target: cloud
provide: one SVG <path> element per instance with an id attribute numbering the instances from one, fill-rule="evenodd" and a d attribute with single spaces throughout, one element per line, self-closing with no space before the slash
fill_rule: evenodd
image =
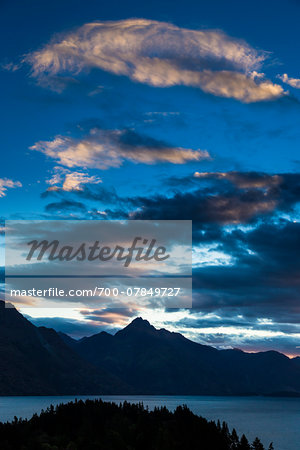
<path id="1" fill-rule="evenodd" d="M 294 88 L 299 89 L 300 89 L 300 79 L 294 78 L 290 78 L 286 73 L 282 75 L 278 75 L 278 78 L 282 80 L 285 83 L 289 85 Z"/>
<path id="2" fill-rule="evenodd" d="M 113 187 L 105 187 L 101 184 L 96 185 L 90 184 L 83 185 L 81 190 L 74 190 L 69 193 L 58 187 L 54 190 L 48 190 L 42 194 L 43 198 L 53 197 L 58 198 L 60 202 L 50 204 L 51 211 L 54 212 L 54 206 L 58 207 L 61 212 L 61 202 L 73 198 L 88 205 L 86 209 L 87 217 L 97 217 L 111 219 L 152 220 L 193 220 L 195 225 L 193 235 L 195 240 L 204 239 L 204 230 L 206 241 L 216 240 L 221 237 L 221 228 L 228 225 L 253 224 L 263 220 L 297 216 L 297 206 L 300 202 L 300 173 L 289 173 L 269 174 L 261 172 L 199 172 L 183 177 L 171 177 L 164 180 L 163 184 L 170 187 L 166 194 L 154 194 L 150 196 L 120 196 Z M 98 202 L 95 209 L 90 202 Z"/>
<path id="3" fill-rule="evenodd" d="M 196 172 L 193 177 L 182 177 L 182 185 L 179 177 L 175 178 L 178 186 L 192 187 L 192 190 L 182 191 L 177 190 L 170 195 L 157 195 L 150 198 L 146 197 L 137 197 L 131 200 L 132 205 L 136 205 L 136 210 L 132 212 L 131 218 L 140 219 L 190 219 L 199 225 L 212 224 L 224 225 L 252 223 L 259 218 L 278 212 L 291 212 L 300 199 L 300 174 L 277 174 L 273 175 L 256 172 L 230 172 L 224 173 L 218 172 L 206 173 Z"/>
<path id="4" fill-rule="evenodd" d="M 61 164 L 70 168 L 75 167 L 85 167 L 103 169 L 107 169 L 110 167 L 120 167 L 125 160 L 137 163 L 153 164 L 157 162 L 167 162 L 175 164 L 183 164 L 190 161 L 198 161 L 211 158 L 206 150 L 196 150 L 172 146 L 166 143 L 138 133 L 133 130 L 126 129 L 122 130 L 104 130 L 97 128 L 93 128 L 87 136 L 78 139 L 70 137 L 58 136 L 52 141 L 39 141 L 30 148 L 41 152 L 57 161 Z"/>
<path id="5" fill-rule="evenodd" d="M 84 204 L 83 203 L 70 200 L 61 200 L 63 201 L 55 202 L 51 203 L 47 205 L 45 209 L 47 213 L 54 213 L 56 214 L 69 212 L 74 213 L 72 212 L 84 213 L 86 212 L 86 208 Z"/>
<path id="6" fill-rule="evenodd" d="M 41 194 L 41 198 L 45 198 L 54 197 L 63 200 L 70 197 L 70 196 L 67 192 L 71 192 L 71 194 L 82 201 L 86 200 L 91 201 L 95 201 L 102 204 L 115 206 L 120 205 L 125 206 L 131 204 L 130 198 L 124 197 L 120 197 L 117 193 L 114 187 L 108 187 L 101 184 L 84 184 L 80 190 L 66 191 L 61 188 L 63 187 L 55 187 L 55 189 L 48 188 L 46 191 Z"/>
<path id="7" fill-rule="evenodd" d="M 264 193 L 258 191 L 242 193 L 231 191 L 209 195 L 201 190 L 197 190 L 193 192 L 183 193 L 177 193 L 171 197 L 167 197 L 158 195 L 152 198 L 140 198 L 140 208 L 131 216 L 137 219 L 159 219 L 163 220 L 186 219 L 199 223 L 216 223 L 224 225 L 229 224 L 247 223 L 260 215 L 269 213 L 274 210 L 277 204 L 276 198 L 265 197 Z"/>
<path id="8" fill-rule="evenodd" d="M 66 191 L 82 191 L 85 184 L 91 184 L 95 185 L 100 183 L 103 181 L 98 177 L 94 176 L 90 176 L 86 173 L 82 172 L 72 172 L 65 168 L 61 167 L 54 167 L 54 173 L 50 179 L 45 182 L 51 185 L 48 189 L 48 191 L 55 191 L 59 190 Z M 60 187 L 56 185 L 62 185 Z"/>
<path id="9" fill-rule="evenodd" d="M 233 171 L 229 172 L 195 172 L 193 177 L 200 179 L 210 179 L 227 180 L 229 181 L 239 188 L 243 189 L 256 188 L 269 188 L 275 186 L 277 186 L 283 182 L 282 176 L 278 175 L 271 175 L 263 173 L 253 172 L 242 172 Z"/>
<path id="10" fill-rule="evenodd" d="M 9 63 L 1 63 L 0 65 L 0 69 L 7 71 L 9 71 L 14 72 L 20 69 L 21 66 L 22 65 L 11 62 L 7 62 Z"/>
<path id="11" fill-rule="evenodd" d="M 128 322 L 128 320 L 138 315 L 140 310 L 143 309 L 137 303 L 136 307 L 129 307 L 131 308 L 123 307 L 105 307 L 100 310 L 93 309 L 83 310 L 79 311 L 85 319 L 91 321 L 99 326 L 107 328 L 107 327 L 120 328 L 126 326 Z"/>
<path id="12" fill-rule="evenodd" d="M 96 68 L 118 75 L 125 75 L 134 81 L 157 87 L 168 87 L 178 85 L 197 87 L 208 93 L 222 97 L 233 98 L 247 103 L 275 99 L 285 94 L 283 87 L 268 80 L 262 80 L 262 75 L 258 71 L 267 57 L 267 53 L 253 48 L 244 41 L 232 38 L 217 30 L 194 30 L 181 28 L 168 23 L 142 19 L 130 19 L 126 20 L 88 23 L 72 32 L 58 36 L 42 48 L 25 56 L 24 61 L 32 65 L 32 75 L 39 80 L 56 77 L 57 75 L 70 73 L 74 76 L 85 70 Z"/>
<path id="13" fill-rule="evenodd" d="M 81 202 L 97 202 L 97 209 L 90 206 L 86 208 L 89 214 L 93 217 L 99 216 L 111 219 L 173 220 L 191 219 L 196 226 L 194 230 L 194 239 L 198 239 L 196 235 L 198 229 L 204 230 L 207 241 L 220 237 L 220 228 L 227 225 L 248 224 L 253 224 L 260 220 L 269 217 L 276 218 L 283 214 L 293 215 L 300 200 L 300 173 L 288 173 L 270 174 L 259 172 L 232 172 L 196 172 L 192 175 L 181 177 L 174 177 L 164 180 L 164 185 L 172 188 L 167 194 L 158 194 L 150 196 L 122 197 L 111 187 L 104 187 L 100 184 L 96 185 L 88 184 L 83 185 L 81 190 L 73 190 L 71 195 Z M 54 196 L 62 201 L 69 199 L 70 194 L 57 186 L 57 189 L 45 192 L 42 197 Z M 54 205 L 58 206 L 61 211 L 61 202 L 51 204 L 51 211 L 54 212 Z M 203 241 L 203 233 L 198 234 Z"/>
<path id="14" fill-rule="evenodd" d="M 46 212 L 60 216 L 62 214 L 69 213 L 84 213 L 84 217 L 87 219 L 115 219 L 128 218 L 128 208 L 136 205 L 127 197 L 120 197 L 114 187 L 103 186 L 101 182 L 100 184 L 83 184 L 80 189 L 68 191 L 58 186 L 52 186 L 42 193 L 40 197 L 48 199 L 50 197 L 55 197 L 58 201 L 46 205 Z M 92 202 L 97 202 L 97 207 L 92 206 Z M 64 209 L 65 201 L 67 201 L 67 210 Z M 109 207 L 114 208 L 112 212 L 107 208 Z M 73 199 L 77 199 L 76 200 L 74 204 Z M 78 208 L 78 203 L 81 205 Z M 122 210 L 117 208 L 124 208 Z M 106 204 L 106 210 L 104 207 Z M 72 212 L 72 206 L 74 207 Z"/>
<path id="15" fill-rule="evenodd" d="M 193 270 L 193 307 L 198 308 L 202 311 L 213 312 L 223 318 L 241 314 L 248 318 L 267 318 L 269 322 L 260 323 L 265 327 L 270 325 L 269 329 L 294 332 L 299 321 L 300 308 L 299 303 L 299 271 L 300 267 L 298 253 L 300 224 L 282 220 L 280 223 L 264 223 L 249 230 L 236 229 L 230 233 L 223 233 L 222 238 L 218 240 L 218 249 L 234 257 L 234 264 L 230 266 L 199 266 Z M 278 326 L 270 324 L 273 320 Z"/>
<path id="16" fill-rule="evenodd" d="M 235 315 L 234 313 L 226 314 L 226 311 L 207 314 L 191 310 L 189 315 L 183 318 L 176 323 L 176 328 L 183 334 L 200 343 L 214 346 L 220 349 L 237 348 L 250 352 L 265 351 L 276 349 L 288 355 L 296 355 L 300 353 L 296 346 L 299 343 L 300 331 L 299 323 L 294 325 L 277 322 L 267 318 L 251 317 L 245 317 L 241 314 Z M 167 321 L 166 327 L 170 326 Z"/>
<path id="17" fill-rule="evenodd" d="M 26 313 L 25 317 L 38 327 L 42 326 L 55 329 L 57 332 L 61 332 L 67 334 L 75 339 L 80 338 L 98 333 L 100 330 L 98 324 L 91 321 L 79 320 L 61 317 L 32 317 Z"/>
<path id="18" fill-rule="evenodd" d="M 7 189 L 10 188 L 22 187 L 22 184 L 18 181 L 14 181 L 10 179 L 5 178 L 3 179 L 0 178 L 0 197 L 4 197 L 6 194 Z"/>

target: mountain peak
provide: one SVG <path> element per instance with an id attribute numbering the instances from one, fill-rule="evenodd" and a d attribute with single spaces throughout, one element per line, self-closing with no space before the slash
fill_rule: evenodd
<path id="1" fill-rule="evenodd" d="M 139 332 L 147 333 L 156 331 L 155 327 L 150 324 L 149 321 L 146 320 L 141 317 L 137 317 L 123 329 L 117 332 L 116 335 L 122 334 L 123 335 Z"/>
<path id="2" fill-rule="evenodd" d="M 142 317 L 138 317 L 134 319 L 129 325 L 130 326 L 147 328 L 152 327 L 152 326 L 149 321 L 142 318 Z"/>

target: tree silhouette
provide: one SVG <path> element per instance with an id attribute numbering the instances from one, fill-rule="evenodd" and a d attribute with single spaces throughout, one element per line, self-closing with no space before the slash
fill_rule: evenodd
<path id="1" fill-rule="evenodd" d="M 245 435 L 243 434 L 240 440 L 239 447 L 238 445 L 238 450 L 251 450 L 250 444 L 249 443 Z"/>
<path id="2" fill-rule="evenodd" d="M 255 450 L 264 450 L 264 448 L 261 442 L 258 437 L 256 437 L 252 444 L 252 449 Z"/>
<path id="3" fill-rule="evenodd" d="M 166 407 L 156 407 L 152 412 L 140 404 L 132 404 L 125 402 L 119 405 L 99 400 L 82 400 L 59 405 L 55 409 L 52 405 L 39 415 L 35 414 L 30 420 L 23 420 L 16 418 L 10 423 L 0 423 L 0 450 L 151 450 L 184 450 L 188 449 L 199 450 L 265 450 L 257 437 L 251 447 L 244 434 L 240 440 L 234 428 L 230 433 L 228 426 L 225 422 L 221 425 L 193 414 L 186 406 L 178 406 L 174 412 L 170 412 Z M 269 446 L 269 450 L 273 450 L 273 446 Z"/>

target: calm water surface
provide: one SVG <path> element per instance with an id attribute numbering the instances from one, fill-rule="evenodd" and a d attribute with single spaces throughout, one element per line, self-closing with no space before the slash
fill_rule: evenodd
<path id="1" fill-rule="evenodd" d="M 252 441 L 257 435 L 267 448 L 272 440 L 275 450 L 300 450 L 300 398 L 274 398 L 252 397 L 216 397 L 194 396 L 79 396 L 59 396 L 51 397 L 0 397 L 0 422 L 11 421 L 15 417 L 30 418 L 34 413 L 38 413 L 51 404 L 56 405 L 60 403 L 66 403 L 74 399 L 101 398 L 106 401 L 121 402 L 125 400 L 135 403 L 142 402 L 151 409 L 157 406 L 165 406 L 172 411 L 178 405 L 186 404 L 193 412 L 210 420 L 226 421 L 231 429 L 235 427 L 239 435 L 243 433 Z"/>

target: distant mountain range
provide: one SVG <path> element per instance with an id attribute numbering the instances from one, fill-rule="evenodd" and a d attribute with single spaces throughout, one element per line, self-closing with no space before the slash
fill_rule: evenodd
<path id="1" fill-rule="evenodd" d="M 170 332 L 164 329 L 156 330 L 148 321 L 138 318 L 114 335 L 104 332 L 77 341 L 62 333 L 58 333 L 52 329 L 34 326 L 15 309 L 5 308 L 4 302 L 0 302 L 0 395 L 117 394 L 214 395 L 300 395 L 300 358 L 291 359 L 280 353 L 273 351 L 248 354 L 240 350 L 220 350 L 193 342 L 178 333 Z"/>

